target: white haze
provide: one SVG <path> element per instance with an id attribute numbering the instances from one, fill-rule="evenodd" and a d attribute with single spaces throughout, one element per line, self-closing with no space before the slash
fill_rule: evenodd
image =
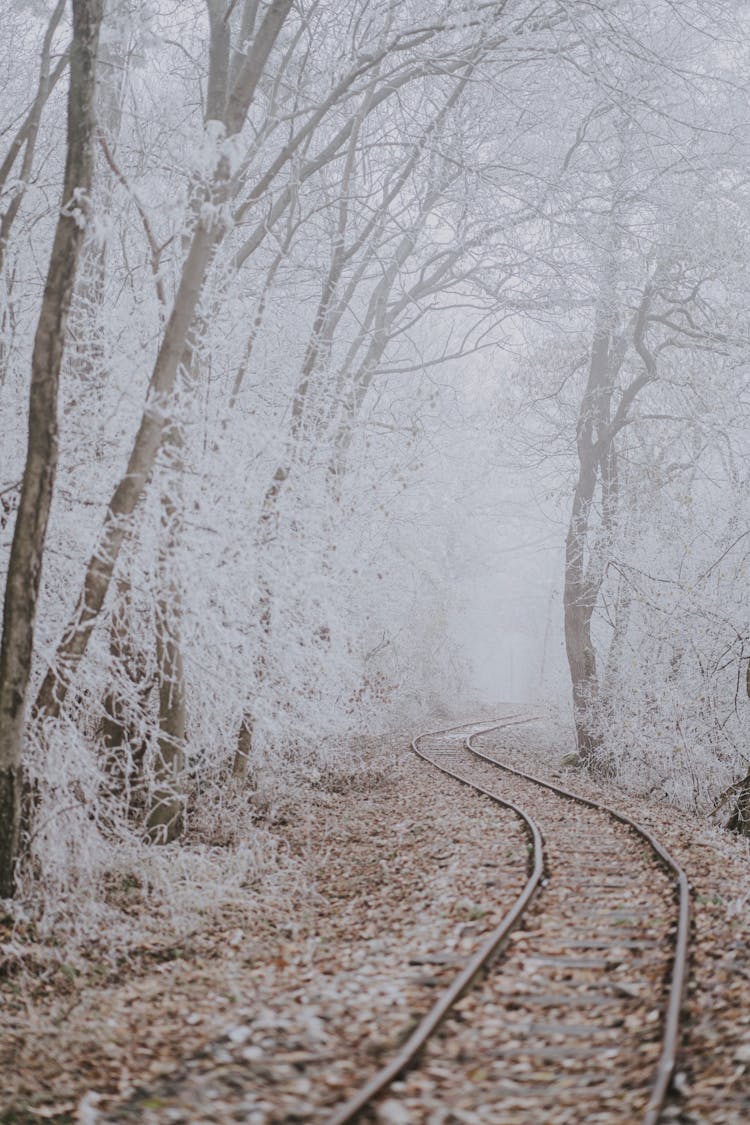
<path id="1" fill-rule="evenodd" d="M 100 128 L 92 200 L 66 339 L 59 407 L 60 452 L 36 627 L 23 766 L 34 788 L 36 818 L 22 875 L 23 906 L 52 927 L 62 918 L 83 930 L 107 911 L 112 876 L 145 862 L 168 883 L 171 857 L 184 876 L 186 847 L 204 848 L 218 822 L 230 823 L 249 868 L 264 846 L 257 822 L 284 793 L 363 766 L 354 752 L 364 736 L 428 727 L 446 714 L 464 719 L 514 701 L 553 707 L 561 721 L 561 755 L 576 745 L 620 783 L 704 812 L 747 772 L 750 347 L 750 135 L 746 4 L 697 0 L 297 1 L 288 11 L 247 113 L 235 130 L 217 89 L 255 42 L 238 3 L 225 12 L 235 62 L 209 72 L 211 0 L 107 0 L 96 102 Z M 6 0 L 0 34 L 0 500 L 0 568 L 6 572 L 24 463 L 31 354 L 57 213 L 65 156 L 66 73 L 44 101 L 33 151 L 23 147 L 48 25 L 53 66 L 70 40 L 69 10 L 43 0 Z M 200 277 L 198 310 L 178 344 L 183 361 L 172 384 L 156 393 L 148 385 L 195 239 L 213 223 L 221 233 Z M 106 520 L 143 418 L 155 407 L 168 424 L 115 551 Z M 85 652 L 74 654 L 66 631 L 95 549 L 113 565 Z M 164 801 L 174 806 L 174 846 L 161 855 L 144 841 L 150 815 Z M 60 712 L 32 719 L 32 699 L 50 668 L 68 690 Z M 581 574 L 564 557 L 574 499 L 585 491 L 588 454 L 594 478 L 575 536 Z M 569 639 L 580 645 L 575 712 L 563 634 L 566 580 Z M 214 202 L 221 167 L 233 173 L 227 201 Z M 252 728 L 250 757 L 237 751 Z"/>

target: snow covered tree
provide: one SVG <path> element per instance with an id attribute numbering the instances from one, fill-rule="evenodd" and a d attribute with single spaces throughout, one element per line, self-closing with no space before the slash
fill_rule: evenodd
<path id="1" fill-rule="evenodd" d="M 10 897 L 14 890 L 23 794 L 22 760 L 26 730 L 26 707 L 34 647 L 34 630 L 49 514 L 52 500 L 58 453 L 57 400 L 67 321 L 73 295 L 76 272 L 84 241 L 94 161 L 96 58 L 102 11 L 101 0 L 73 0 L 73 36 L 69 58 L 70 77 L 67 113 L 67 146 L 63 190 L 32 354 L 27 452 L 6 580 L 0 660 L 0 897 Z M 50 83 L 49 56 L 51 39 L 64 8 L 58 3 L 46 34 L 42 54 L 42 76 L 25 137 L 26 175 L 30 170 L 39 118 Z M 21 193 L 16 193 L 5 211 L 3 244 L 17 211 Z"/>

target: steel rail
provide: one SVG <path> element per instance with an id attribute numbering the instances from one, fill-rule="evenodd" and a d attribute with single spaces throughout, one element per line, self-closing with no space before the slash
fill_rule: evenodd
<path id="1" fill-rule="evenodd" d="M 455 1004 L 498 952 L 538 891 L 544 870 L 543 838 L 538 825 L 524 810 L 440 764 L 418 747 L 424 738 L 444 736 L 478 724 L 464 724 L 418 735 L 410 745 L 415 754 L 442 772 L 517 814 L 533 840 L 533 868 L 524 888 L 509 911 L 415 1029 L 396 1055 L 327 1120 L 326 1125 L 348 1125 L 375 1098 L 412 1065 L 427 1041 L 450 1013 Z M 463 740 L 463 747 L 477 757 L 512 775 L 533 783 L 558 795 L 610 816 L 635 832 L 649 844 L 663 866 L 675 876 L 679 911 L 674 943 L 674 954 L 661 1049 L 641 1125 L 657 1125 L 675 1068 L 680 1036 L 680 1021 L 687 981 L 690 917 L 688 880 L 682 867 L 649 830 L 624 813 L 507 765 L 472 745 L 474 739 L 501 730 L 535 721 L 536 717 L 513 714 L 473 732 Z"/>
<path id="2" fill-rule="evenodd" d="M 515 776 L 532 782 L 561 796 L 606 814 L 633 830 L 650 845 L 662 863 L 676 878 L 677 899 L 679 908 L 677 929 L 674 940 L 674 955 L 661 1049 L 653 1080 L 648 1104 L 645 1109 L 642 1125 L 657 1125 L 675 1068 L 680 1038 L 680 1023 L 688 977 L 688 948 L 690 924 L 690 891 L 686 873 L 679 863 L 651 833 L 648 829 L 630 817 L 604 804 L 580 795 L 514 768 L 479 750 L 472 744 L 473 740 L 493 730 L 477 731 L 464 740 L 464 747 L 478 757 Z"/>
<path id="3" fill-rule="evenodd" d="M 535 821 L 519 807 L 436 762 L 417 745 L 425 738 L 441 736 L 476 724 L 462 724 L 458 726 L 418 735 L 410 745 L 416 755 L 442 772 L 515 813 L 523 822 L 532 842 L 532 866 L 523 889 L 512 906 L 414 1030 L 395 1056 L 328 1119 L 326 1125 L 347 1125 L 378 1095 L 384 1091 L 396 1078 L 410 1067 L 426 1043 L 450 1013 L 453 1007 L 498 952 L 522 916 L 538 890 L 544 871 L 544 855 L 542 835 Z M 487 728 L 480 733 L 489 733 L 513 724 L 518 717 L 514 715 Z"/>

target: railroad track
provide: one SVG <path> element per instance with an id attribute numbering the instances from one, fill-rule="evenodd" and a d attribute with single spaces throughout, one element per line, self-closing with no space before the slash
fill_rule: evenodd
<path id="1" fill-rule="evenodd" d="M 407 1110 L 418 1102 L 420 1084 L 428 1083 L 432 1097 L 462 1111 L 463 1118 L 495 1125 L 554 1125 L 569 1121 L 657 1125 L 675 1068 L 681 1009 L 686 982 L 690 895 L 684 871 L 649 831 L 621 813 L 518 770 L 497 759 L 487 744 L 488 736 L 535 719 L 517 714 L 486 724 L 473 724 L 417 736 L 411 746 L 421 760 L 517 814 L 530 841 L 527 880 L 514 904 L 408 1038 L 398 1053 L 329 1118 L 327 1125 L 345 1125 L 363 1117 L 376 1100 L 399 1077 L 398 1098 Z M 480 989 L 468 991 L 482 977 Z"/>

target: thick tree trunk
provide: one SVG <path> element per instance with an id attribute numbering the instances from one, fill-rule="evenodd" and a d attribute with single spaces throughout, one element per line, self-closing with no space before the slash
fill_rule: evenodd
<path id="1" fill-rule="evenodd" d="M 97 47 L 102 14 L 102 0 L 73 0 L 73 43 L 71 48 L 66 160 L 63 193 L 32 356 L 27 456 L 6 584 L 0 667 L 0 897 L 14 894 L 21 805 L 21 769 L 26 704 L 33 652 L 34 628 L 48 518 L 51 504 L 58 453 L 57 418 L 58 390 L 66 327 L 84 235 L 83 217 L 91 188 L 95 126 L 94 97 Z"/>

